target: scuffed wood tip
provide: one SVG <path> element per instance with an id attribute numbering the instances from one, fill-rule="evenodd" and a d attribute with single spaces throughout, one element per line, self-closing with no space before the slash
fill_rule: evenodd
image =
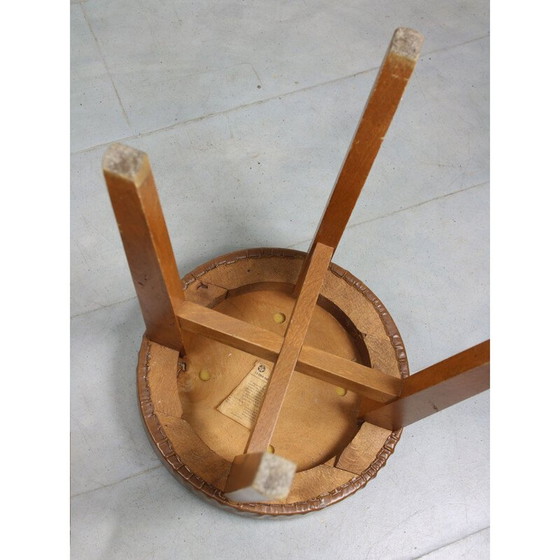
<path id="1" fill-rule="evenodd" d="M 240 455 L 234 459 L 226 484 L 225 494 L 228 500 L 241 503 L 248 502 L 264 503 L 274 500 L 285 499 L 289 494 L 297 467 L 294 462 L 269 452 L 262 453 L 252 453 Z"/>
<path id="2" fill-rule="evenodd" d="M 423 35 L 414 29 L 403 27 L 401 27 L 396 29 L 393 35 L 390 48 L 390 52 L 400 55 L 413 61 L 417 61 L 424 41 Z"/>
<path id="3" fill-rule="evenodd" d="M 118 143 L 114 143 L 109 146 L 104 155 L 102 163 L 103 171 L 135 182 L 137 183 L 143 179 L 149 169 L 148 158 L 146 153 L 131 147 Z"/>

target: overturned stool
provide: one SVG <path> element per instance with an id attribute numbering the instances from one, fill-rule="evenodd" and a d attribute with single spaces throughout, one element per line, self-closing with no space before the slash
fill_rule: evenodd
<path id="1" fill-rule="evenodd" d="M 308 254 L 286 249 L 261 248 L 235 252 L 204 264 L 180 279 L 147 155 L 126 145 L 114 144 L 107 150 L 103 162 L 104 173 L 146 327 L 138 364 L 138 393 L 141 411 L 149 437 L 165 464 L 180 481 L 219 503 L 250 514 L 289 515 L 319 510 L 352 494 L 373 478 L 394 450 L 403 427 L 489 388 L 489 340 L 410 376 L 403 340 L 386 308 L 364 284 L 331 261 L 418 58 L 422 37 L 412 29 L 398 28 L 394 35 Z"/>

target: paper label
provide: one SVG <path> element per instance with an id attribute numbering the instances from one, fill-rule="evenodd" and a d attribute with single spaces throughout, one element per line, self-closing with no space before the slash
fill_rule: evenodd
<path id="1" fill-rule="evenodd" d="M 218 407 L 217 410 L 233 420 L 249 429 L 253 428 L 256 422 L 257 418 L 270 376 L 271 371 L 269 367 L 261 362 L 256 361 L 254 366 L 241 382 Z"/>

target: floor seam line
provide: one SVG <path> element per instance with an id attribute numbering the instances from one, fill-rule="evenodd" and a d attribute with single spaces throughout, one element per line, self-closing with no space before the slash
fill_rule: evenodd
<path id="1" fill-rule="evenodd" d="M 80 317 L 89 313 L 91 313 L 117 305 L 133 300 L 137 298 L 137 296 L 131 296 L 123 300 L 118 301 L 110 303 L 106 305 L 102 305 L 93 309 L 88 310 L 80 312 L 70 316 L 70 320 Z"/>
<path id="2" fill-rule="evenodd" d="M 360 222 L 353 224 L 347 226 L 346 230 L 349 230 L 359 226 L 395 215 L 399 213 L 414 209 L 436 201 L 444 199 L 454 195 L 460 194 L 484 185 L 489 184 L 488 180 L 475 184 L 460 190 L 445 194 L 407 207 Z M 128 298 L 92 309 L 75 314 L 70 317 L 71 320 L 88 314 L 136 299 L 136 296 L 132 296 Z M 284 248 L 288 249 L 292 249 L 304 243 L 311 243 L 311 238 L 288 245 Z"/>
<path id="3" fill-rule="evenodd" d="M 346 231 L 359 226 L 382 219 L 410 210 L 414 209 L 439 200 L 442 200 L 451 196 L 463 193 L 476 188 L 489 184 L 489 179 L 480 183 L 475 184 L 453 192 L 449 193 L 424 201 L 378 216 L 357 223 L 351 224 L 346 227 Z M 294 248 L 303 243 L 310 242 L 311 238 L 287 246 L 286 248 L 290 249 Z"/>
<path id="4" fill-rule="evenodd" d="M 95 41 L 96 47 L 108 77 L 109 77 L 110 81 L 116 96 L 121 110 L 128 126 L 132 129 L 132 126 L 123 104 L 115 83 L 111 73 L 106 62 L 105 58 L 101 49 L 100 43 L 96 35 L 93 30 L 86 13 L 84 6 L 85 2 L 80 1 L 79 5 L 90 32 Z M 105 144 L 101 144 L 97 146 L 102 146 Z"/>
<path id="5" fill-rule="evenodd" d="M 338 82 L 352 79 L 380 68 L 380 65 L 378 65 L 349 75 L 337 78 L 288 92 L 279 94 L 271 97 L 219 111 L 187 119 L 183 121 L 147 131 L 98 144 L 72 152 L 71 155 L 79 155 L 116 142 L 124 142 L 167 131 L 193 123 L 219 116 L 226 115 L 235 111 L 244 109 L 293 95 Z M 489 37 L 489 33 L 459 44 L 441 48 L 421 54 L 421 58 L 463 46 Z M 96 38 L 90 25 L 86 18 L 89 27 L 98 47 L 99 52 L 120 104 L 122 110 L 129 126 L 131 126 L 121 101 L 112 77 L 108 69 Z"/>
<path id="6" fill-rule="evenodd" d="M 362 225 L 378 219 L 381 219 L 392 216 L 399 213 L 417 208 L 433 202 L 447 198 L 455 195 L 460 194 L 484 185 L 489 184 L 489 180 L 485 180 L 485 181 L 448 193 L 435 197 L 431 199 L 414 204 L 388 213 L 380 216 L 350 225 L 348 229 L 354 227 Z"/>
<path id="7" fill-rule="evenodd" d="M 411 560 L 420 560 L 433 553 L 466 539 L 490 528 L 490 526 L 487 526 L 464 536 L 434 549 L 423 554 L 421 556 L 415 557 Z"/>
<path id="8" fill-rule="evenodd" d="M 104 489 L 112 487 L 126 481 L 143 475 L 158 469 L 163 468 L 163 465 L 158 465 L 134 474 L 109 484 L 103 485 L 93 489 L 83 491 L 70 496 L 71 500 L 77 497 Z"/>

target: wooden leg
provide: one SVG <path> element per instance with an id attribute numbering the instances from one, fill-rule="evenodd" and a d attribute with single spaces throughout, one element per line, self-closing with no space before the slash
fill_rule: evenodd
<path id="1" fill-rule="evenodd" d="M 413 423 L 485 390 L 489 389 L 490 383 L 489 375 L 490 369 L 490 341 L 488 340 L 480 344 L 453 356 L 421 371 L 405 379 L 403 385 L 403 392 L 399 398 L 368 413 L 365 417 L 366 421 L 390 430 L 398 429 Z"/>
<path id="2" fill-rule="evenodd" d="M 247 446 L 246 453 L 253 453 L 265 451 L 269 445 L 291 377 L 298 359 L 324 279 L 332 254 L 332 248 L 318 243 L 311 258 L 309 269 L 300 294 L 297 300 L 285 334 L 284 341 L 272 372 L 256 423 Z"/>
<path id="3" fill-rule="evenodd" d="M 233 463 L 228 482 L 228 492 L 235 492 L 247 483 L 247 457 L 266 452 L 278 417 L 291 375 L 297 363 L 309 322 L 329 263 L 342 235 L 386 133 L 416 62 L 423 40 L 421 34 L 409 29 L 399 28 L 395 32 L 348 153 L 313 242 L 299 276 L 295 289 L 297 300 L 291 321 L 288 327 L 283 345 L 272 373 L 257 421 L 248 443 L 245 456 L 241 456 Z"/>
<path id="4" fill-rule="evenodd" d="M 283 497 L 288 495 L 296 465 L 283 458 L 266 453 L 274 431 L 293 371 L 296 365 L 311 319 L 332 255 L 332 248 L 318 243 L 314 249 L 303 285 L 290 319 L 281 349 L 273 369 L 259 413 L 244 455 L 238 456 L 233 463 L 227 482 L 226 495 L 237 500 L 252 500 L 254 484 L 264 465 L 270 465 L 271 488 L 282 487 Z M 247 464 L 251 463 L 249 457 L 258 457 L 258 467 L 254 467 L 254 475 L 248 474 Z M 269 499 L 279 496 L 277 492 L 274 496 L 270 494 Z"/>
<path id="5" fill-rule="evenodd" d="M 423 41 L 422 35 L 416 31 L 406 28 L 398 28 L 395 32 L 367 102 L 359 124 L 311 246 L 309 254 L 318 242 L 336 249 L 373 164 L 417 61 Z M 296 290 L 298 294 L 308 264 L 308 258 L 304 264 Z"/>
<path id="6" fill-rule="evenodd" d="M 142 152 L 120 144 L 112 144 L 103 157 L 103 171 L 133 280 L 146 326 L 146 334 L 149 339 L 183 353 L 184 349 L 183 335 L 178 323 L 175 312 L 184 300 L 182 285 L 147 155 Z"/>

